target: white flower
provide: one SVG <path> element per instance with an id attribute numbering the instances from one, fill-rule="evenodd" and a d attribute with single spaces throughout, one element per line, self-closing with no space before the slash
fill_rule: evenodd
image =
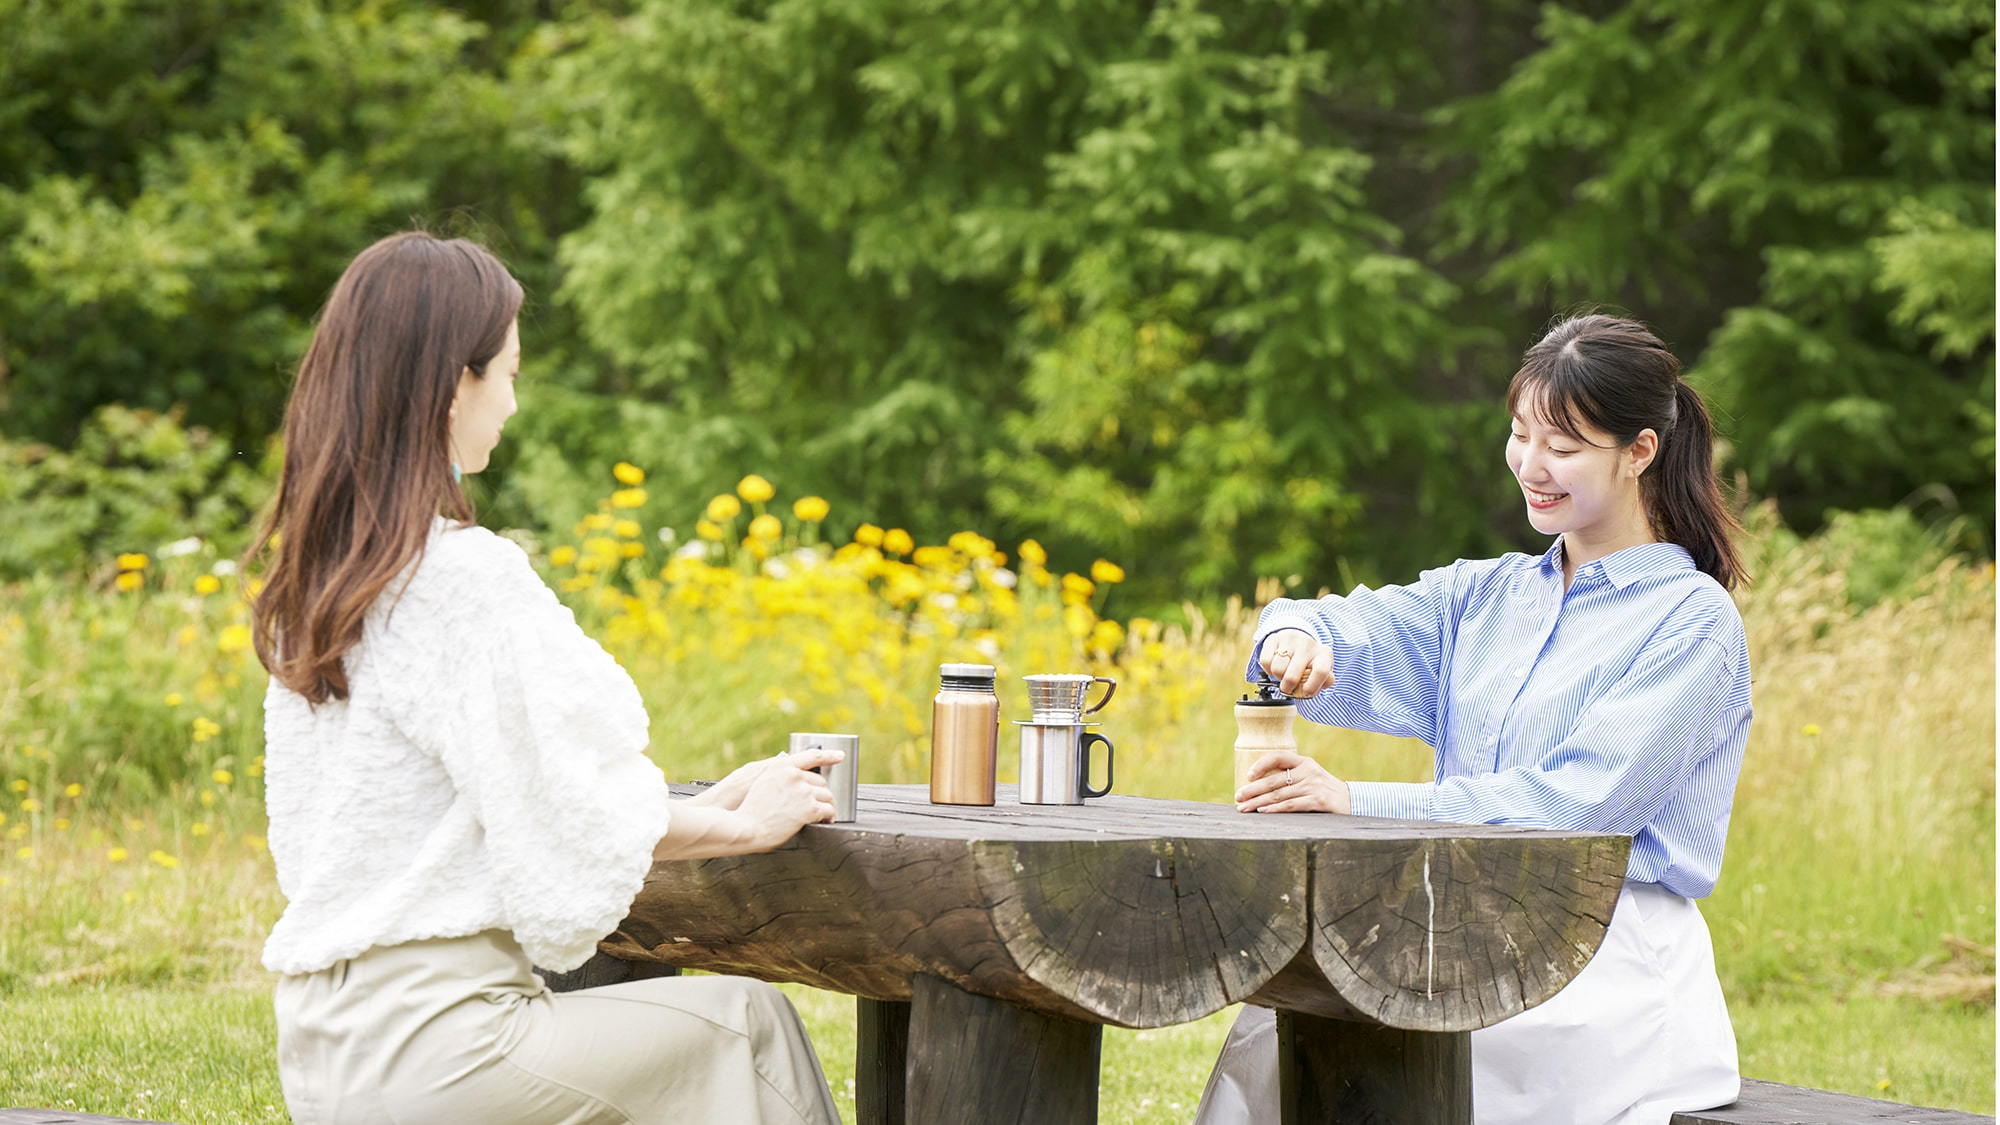
<path id="1" fill-rule="evenodd" d="M 219 577 L 227 577 L 236 574 L 238 568 L 236 562 L 230 559 L 219 559 L 211 567 L 211 573 Z"/>
<path id="2" fill-rule="evenodd" d="M 185 556 L 199 551 L 203 545 L 203 540 L 195 536 L 190 536 L 159 547 L 156 554 L 163 558 L 171 558 Z"/>

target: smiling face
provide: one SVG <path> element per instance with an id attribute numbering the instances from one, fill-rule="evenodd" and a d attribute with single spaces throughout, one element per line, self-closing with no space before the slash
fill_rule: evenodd
<path id="1" fill-rule="evenodd" d="M 1641 497 L 1639 478 L 1656 454 L 1659 440 L 1652 429 L 1643 430 L 1631 444 L 1620 446 L 1615 437 L 1578 420 L 1575 434 L 1560 429 L 1545 415 L 1539 394 L 1521 396 L 1506 449 L 1506 461 L 1523 492 L 1531 525 L 1544 534 L 1563 534 L 1575 555 L 1579 549 L 1593 556 L 1654 539 Z"/>
<path id="2" fill-rule="evenodd" d="M 502 349 L 488 362 L 483 376 L 476 375 L 468 368 L 462 372 L 451 409 L 449 435 L 452 459 L 464 473 L 477 473 L 487 468 L 493 450 L 499 442 L 504 424 L 517 410 L 514 385 L 520 369 L 518 321 L 510 326 Z"/>

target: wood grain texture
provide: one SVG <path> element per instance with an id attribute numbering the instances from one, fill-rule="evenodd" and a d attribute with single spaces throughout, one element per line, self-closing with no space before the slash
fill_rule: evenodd
<path id="1" fill-rule="evenodd" d="M 1103 1026 L 1045 1015 L 966 992 L 938 978 L 922 974 L 913 982 L 906 1101 L 909 1121 L 963 1125 L 1092 1125 L 1097 1119 L 1097 1092 Z"/>
<path id="2" fill-rule="evenodd" d="M 907 1121 L 906 1082 L 911 1004 L 857 997 L 857 1042 L 855 1068 L 856 1115 L 859 1125 L 903 1125 Z"/>
<path id="3" fill-rule="evenodd" d="M 1277 1017 L 1281 1123 L 1294 1125 L 1472 1125 L 1472 1081 L 1470 1033 L 1438 1034 L 1281 1011 Z"/>
<path id="4" fill-rule="evenodd" d="M 602 949 L 620 958 L 796 982 L 891 1002 L 910 999 L 910 979 L 922 974 L 1050 1016 L 1143 1028 L 1187 1022 L 1247 999 L 1332 1017 L 1351 1017 L 1429 1030 L 1457 1030 L 1497 1022 L 1556 991 L 1601 939 L 1629 846 L 1625 838 L 1319 815 L 1245 815 L 1221 805 L 1115 797 L 1087 806 L 1021 806 L 1007 786 L 992 809 L 931 805 L 922 786 L 861 786 L 855 823 L 811 826 L 771 854 L 656 864 L 630 915 Z"/>
<path id="5" fill-rule="evenodd" d="M 1621 837 L 1580 836 L 1561 841 L 1484 838 L 1426 840 L 1413 847 L 1392 841 L 1346 841 L 1313 846 L 1311 958 L 1342 1001 L 1364 1018 L 1393 1027 L 1440 1031 L 1466 1031 L 1490 1025 L 1554 996 L 1589 960 L 1603 940 L 1622 885 L 1629 843 Z"/>
<path id="6" fill-rule="evenodd" d="M 1995 1117 L 1954 1110 L 1914 1106 L 1745 1078 L 1738 1101 L 1719 1109 L 1674 1113 L 1672 1125 L 1980 1125 L 1992 1125 Z"/>

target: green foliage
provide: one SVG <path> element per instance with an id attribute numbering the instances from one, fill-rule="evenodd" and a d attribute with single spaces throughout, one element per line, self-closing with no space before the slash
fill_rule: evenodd
<path id="1" fill-rule="evenodd" d="M 253 519 L 269 495 L 277 465 L 263 451 L 244 451 L 202 427 L 184 427 L 179 408 L 165 415 L 109 405 L 90 416 L 73 448 L 64 452 L 40 443 L 0 443 L 0 510 L 7 513 L 9 533 L 0 537 L 0 580 L 73 569 L 86 560 L 102 567 L 120 552 L 155 552 L 168 543 L 203 539 L 210 550 L 231 558 L 246 546 Z"/>
<path id="2" fill-rule="evenodd" d="M 1538 31 L 1545 42 L 1492 93 L 1442 111 L 1457 150 L 1478 162 L 1448 209 L 1454 246 L 1478 246 L 1495 255 L 1481 287 L 1529 306 L 1620 299 L 1660 326 L 1723 406 L 1724 427 L 1754 492 L 1778 498 L 1794 524 L 1815 527 L 1826 510 L 1889 506 L 1941 484 L 1973 520 L 1981 546 L 1991 540 L 1993 500 L 1993 9 L 1987 4 L 1822 0 L 1769 4 L 1636 0 L 1598 19 L 1551 5 Z"/>
<path id="3" fill-rule="evenodd" d="M 246 446 L 270 434 L 314 312 L 345 260 L 374 237 L 417 222 L 486 237 L 529 286 L 523 410 L 495 464 L 487 511 L 502 524 L 564 526 L 587 507 L 610 460 L 644 464 L 661 510 L 686 511 L 753 470 L 790 495 L 817 494 L 936 539 L 962 527 L 1062 543 L 1071 569 L 1099 556 L 1149 562 L 1128 595 L 1153 606 L 1244 591 L 1261 574 L 1313 585 L 1405 579 L 1429 562 L 1533 544 L 1498 456 L 1500 389 L 1548 318 L 1586 304 L 1624 308 L 1658 326 L 1718 406 L 1730 466 L 1802 533 L 1843 512 L 1921 502 L 1959 525 L 1960 545 L 1990 551 L 1994 446 L 1993 15 L 1967 0 L 1634 1 L 1585 5 L 1486 4 L 1072 0 L 584 0 L 441 5 L 420 0 L 0 0 L 0 426 L 65 447 L 102 403 L 169 408 Z"/>

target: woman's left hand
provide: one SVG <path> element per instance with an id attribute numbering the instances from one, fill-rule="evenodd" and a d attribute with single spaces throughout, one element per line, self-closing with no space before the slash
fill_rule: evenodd
<path id="1" fill-rule="evenodd" d="M 764 770 L 785 762 L 787 755 L 781 754 L 770 758 L 752 761 L 735 769 L 720 781 L 689 798 L 690 803 L 730 810 L 737 809 L 759 774 Z"/>
<path id="2" fill-rule="evenodd" d="M 1328 812 L 1346 814 L 1351 812 L 1351 796 L 1347 783 L 1332 775 L 1314 760 L 1295 753 L 1278 751 L 1258 759 L 1251 768 L 1249 781 L 1234 794 L 1239 812 Z"/>

